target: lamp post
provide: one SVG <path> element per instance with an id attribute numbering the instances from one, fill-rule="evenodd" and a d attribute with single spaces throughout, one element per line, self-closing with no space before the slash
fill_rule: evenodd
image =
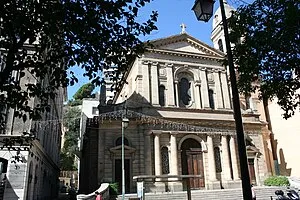
<path id="1" fill-rule="evenodd" d="M 226 45 L 227 55 L 231 85 L 233 102 L 234 116 L 235 120 L 237 137 L 237 141 L 239 156 L 241 175 L 243 194 L 243 200 L 251 200 L 252 196 L 248 166 L 247 156 L 246 151 L 245 143 L 243 126 L 241 113 L 240 106 L 239 94 L 237 86 L 236 76 L 234 68 L 233 58 L 228 34 L 228 28 L 227 21 L 225 13 L 224 4 L 223 0 L 219 0 L 221 11 L 222 19 L 224 30 L 225 41 Z M 192 9 L 195 13 L 198 20 L 201 20 L 206 22 L 210 19 L 213 14 L 213 7 L 215 0 L 196 0 L 194 5 Z"/>
<path id="2" fill-rule="evenodd" d="M 122 200 L 126 199 L 125 198 L 125 167 L 124 163 L 125 159 L 124 144 L 124 134 L 125 130 L 128 126 L 129 122 L 129 120 L 126 116 L 122 118 L 122 150 L 121 154 L 122 158 L 121 157 L 122 165 Z"/>

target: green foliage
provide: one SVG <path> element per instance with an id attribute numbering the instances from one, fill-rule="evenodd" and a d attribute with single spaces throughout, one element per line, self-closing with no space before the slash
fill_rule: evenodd
<path id="1" fill-rule="evenodd" d="M 75 106 L 82 105 L 82 100 L 77 100 L 79 99 L 75 100 L 72 99 L 68 101 L 68 106 Z"/>
<path id="2" fill-rule="evenodd" d="M 76 168 L 74 165 L 74 161 L 75 155 L 78 145 L 79 134 L 80 126 L 80 120 L 81 112 L 79 108 L 75 107 L 70 107 L 68 106 L 64 113 L 64 126 L 66 129 L 64 140 L 64 145 L 61 152 L 60 157 L 61 170 L 75 170 Z"/>
<path id="3" fill-rule="evenodd" d="M 82 100 L 84 98 L 90 98 L 92 97 L 92 93 L 95 88 L 95 87 L 96 86 L 91 83 L 87 83 L 83 85 L 82 85 L 74 95 L 73 97 L 75 101 Z"/>
<path id="4" fill-rule="evenodd" d="M 268 177 L 264 182 L 264 185 L 269 186 L 289 186 L 289 182 L 287 177 L 283 176 L 270 176 L 272 177 Z"/>
<path id="5" fill-rule="evenodd" d="M 140 9 L 152 0 L 126 0 L 110 1 L 88 0 L 84 1 L 64 0 L 57 1 L 41 0 L 37 1 L 19 0 L 1 0 L 0 7 L 0 47 L 1 51 L 0 64 L 0 101 L 1 111 L 7 108 L 16 108 L 15 115 L 22 117 L 29 113 L 29 118 L 37 118 L 48 108 L 49 100 L 54 98 L 58 88 L 74 84 L 78 80 L 73 71 L 80 67 L 85 70 L 84 76 L 88 77 L 93 85 L 100 85 L 102 80 L 99 74 L 103 69 L 108 68 L 112 65 L 118 66 L 117 74 L 122 74 L 134 59 L 144 51 L 146 45 L 138 38 L 142 35 L 147 35 L 156 29 L 155 23 L 157 19 L 157 13 L 153 12 L 146 21 L 137 20 Z M 38 98 L 38 104 L 33 109 L 29 103 L 34 97 Z M 0 119 L 0 124 L 5 121 L 4 113 Z M 13 72 L 19 72 L 17 77 L 12 76 Z M 115 80 L 117 85 L 123 84 Z M 33 79 L 29 83 L 27 78 Z"/>
<path id="6" fill-rule="evenodd" d="M 109 186 L 109 194 L 111 195 L 115 195 L 119 194 L 119 187 L 118 183 L 110 183 Z"/>
<path id="7" fill-rule="evenodd" d="M 229 21 L 229 25 L 231 30 L 230 35 L 231 42 L 234 43 L 233 52 L 234 61 L 238 67 L 239 77 L 238 83 L 240 91 L 246 94 L 253 91 L 258 90 L 261 98 L 271 99 L 278 98 L 278 103 L 284 111 L 283 118 L 288 118 L 292 116 L 297 108 L 300 104 L 300 95 L 295 92 L 300 89 L 300 31 L 299 27 L 300 17 L 300 0 L 275 0 L 271 1 L 261 0 L 256 0 L 251 4 L 238 8 Z"/>

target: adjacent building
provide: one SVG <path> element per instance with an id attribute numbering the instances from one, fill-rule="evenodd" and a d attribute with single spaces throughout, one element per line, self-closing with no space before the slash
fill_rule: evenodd
<path id="1" fill-rule="evenodd" d="M 57 197 L 58 192 L 59 160 L 62 126 L 62 105 L 66 98 L 66 89 L 60 88 L 57 92 L 55 99 L 49 99 L 50 111 L 43 114 L 41 120 L 35 121 L 28 119 L 24 122 L 22 118 L 16 117 L 12 108 L 6 110 L 6 120 L 5 129 L 2 130 L 0 137 L 1 142 L 8 139 L 17 142 L 11 146 L 1 146 L 0 151 L 0 168 L 1 180 L 0 199 L 11 200 L 19 199 L 20 200 L 33 200 L 40 199 L 51 200 Z M 19 79 L 18 72 L 13 73 L 11 77 L 19 81 L 21 87 L 25 87 L 26 84 L 30 83 L 35 84 L 38 80 L 27 71 L 24 71 L 25 76 Z M 31 108 L 39 104 L 39 99 L 36 97 L 30 100 L 28 104 Z M 26 142 L 26 138 L 31 136 L 24 136 L 24 132 L 33 134 L 36 139 L 31 142 Z M 49 78 L 47 73 L 43 80 L 39 80 L 42 85 L 47 86 Z M 34 49 L 30 46 L 27 47 L 28 55 L 34 54 Z M 23 143 L 20 142 L 22 138 Z"/>

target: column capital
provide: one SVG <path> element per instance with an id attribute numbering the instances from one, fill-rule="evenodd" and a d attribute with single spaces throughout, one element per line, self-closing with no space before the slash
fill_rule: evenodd
<path id="1" fill-rule="evenodd" d="M 144 65 L 152 64 L 152 61 L 148 60 L 143 60 L 140 62 Z"/>
<path id="2" fill-rule="evenodd" d="M 165 63 L 165 66 L 169 67 L 173 67 L 175 65 L 172 63 Z"/>
<path id="3" fill-rule="evenodd" d="M 176 136 L 176 135 L 180 133 L 175 131 L 170 131 L 170 135 Z"/>
<path id="4" fill-rule="evenodd" d="M 201 80 L 196 80 L 195 82 L 195 86 L 201 86 Z"/>
<path id="5" fill-rule="evenodd" d="M 155 135 L 159 135 L 163 132 L 160 130 L 152 130 L 152 134 Z"/>
<path id="6" fill-rule="evenodd" d="M 152 62 L 150 63 L 154 66 L 158 66 L 160 64 L 157 62 Z"/>
<path id="7" fill-rule="evenodd" d="M 207 69 L 206 67 L 199 67 L 199 70 L 204 71 L 208 70 Z"/>

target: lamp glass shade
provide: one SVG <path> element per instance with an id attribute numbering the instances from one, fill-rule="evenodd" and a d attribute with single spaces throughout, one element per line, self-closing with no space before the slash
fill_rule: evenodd
<path id="1" fill-rule="evenodd" d="M 203 21 L 208 22 L 211 17 L 212 17 L 213 13 L 213 8 L 215 1 L 213 0 L 196 0 L 194 5 L 192 9 L 195 13 L 196 16 L 199 21 Z"/>

